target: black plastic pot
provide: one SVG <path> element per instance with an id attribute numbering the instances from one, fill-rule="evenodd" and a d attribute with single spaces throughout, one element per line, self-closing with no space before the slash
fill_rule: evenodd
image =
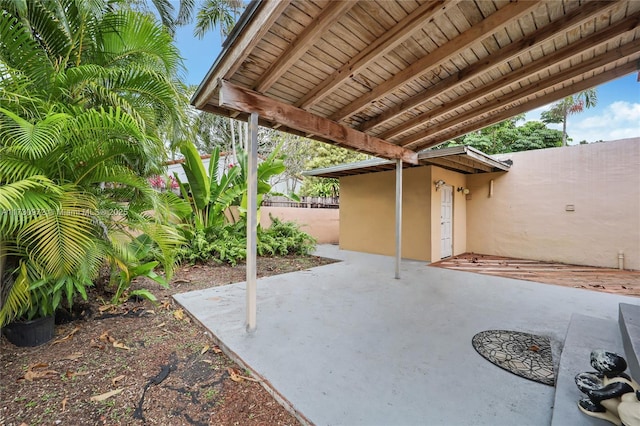
<path id="1" fill-rule="evenodd" d="M 2 331 L 9 341 L 15 345 L 21 347 L 31 347 L 41 345 L 49 341 L 54 337 L 55 318 L 52 314 L 51 316 L 42 317 L 27 321 L 18 321 L 10 323 L 3 327 Z"/>

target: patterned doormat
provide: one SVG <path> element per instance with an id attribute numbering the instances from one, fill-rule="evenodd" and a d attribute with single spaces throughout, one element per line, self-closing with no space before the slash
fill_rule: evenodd
<path id="1" fill-rule="evenodd" d="M 488 330 L 476 334 L 472 340 L 473 347 L 479 354 L 492 363 L 518 376 L 548 385 L 553 386 L 555 381 L 550 340 L 546 337 L 521 332 L 501 330 Z"/>

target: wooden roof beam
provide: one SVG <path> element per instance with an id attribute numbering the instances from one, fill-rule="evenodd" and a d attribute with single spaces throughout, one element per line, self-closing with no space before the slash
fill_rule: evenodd
<path id="1" fill-rule="evenodd" d="M 449 159 L 441 158 L 431 158 L 427 160 L 424 160 L 431 164 L 453 170 L 457 170 L 472 174 L 477 172 L 476 168 L 461 164 L 456 162 Z"/>
<path id="2" fill-rule="evenodd" d="M 348 105 L 331 116 L 330 120 L 340 121 L 360 111 L 372 102 L 385 96 L 406 83 L 417 79 L 441 65 L 467 48 L 492 34 L 499 28 L 539 7 L 542 3 L 527 1 L 523 2 L 512 2 L 503 7 L 482 21 L 470 28 L 431 53 L 426 55 L 375 88 L 371 91 Z"/>
<path id="3" fill-rule="evenodd" d="M 635 30 L 640 23 L 640 11 L 603 31 L 595 33 L 588 37 L 554 52 L 538 60 L 509 73 L 504 77 L 470 91 L 464 95 L 452 101 L 415 116 L 402 124 L 379 135 L 382 139 L 389 139 L 418 127 L 426 121 L 445 114 L 463 105 L 470 103 L 487 95 L 531 76 L 538 72 L 570 58 L 581 55 L 585 52 L 607 42 L 623 33 Z M 624 49 L 618 51 L 619 56 L 626 56 L 639 49 L 629 42 Z"/>
<path id="4" fill-rule="evenodd" d="M 283 74 L 289 70 L 292 65 L 306 53 L 311 46 L 324 35 L 327 29 L 356 4 L 356 1 L 332 1 L 322 11 L 319 16 L 308 25 L 300 35 L 290 44 L 286 50 L 268 69 L 254 87 L 257 92 L 264 93 L 268 91 L 271 87 Z"/>
<path id="5" fill-rule="evenodd" d="M 205 78 L 206 86 L 203 80 L 191 103 L 198 109 L 202 109 L 211 97 L 216 88 L 217 83 L 217 79 L 222 78 L 227 79 L 235 73 L 245 59 L 249 56 L 253 49 L 269 30 L 275 21 L 283 12 L 288 6 L 291 0 L 266 0 L 260 3 L 260 8 L 254 17 L 250 20 L 249 25 L 240 32 L 237 38 L 233 39 L 231 45 L 224 48 L 219 57 L 214 63 Z M 217 68 L 219 71 L 216 75 L 212 75 L 212 70 Z M 218 63 L 221 58 L 222 62 Z"/>
<path id="6" fill-rule="evenodd" d="M 425 21 L 433 20 L 435 16 L 442 15 L 454 0 L 439 0 L 434 2 L 428 2 L 420 6 L 377 39 L 365 49 L 352 58 L 328 77 L 321 83 L 304 96 L 296 105 L 303 109 L 308 109 L 322 100 L 337 87 L 377 59 L 386 54 L 401 43 L 415 31 L 424 26 Z"/>
<path id="7" fill-rule="evenodd" d="M 462 136 L 471 132 L 500 122 L 506 119 L 531 110 L 548 104 L 562 98 L 573 94 L 596 86 L 636 71 L 640 68 L 638 61 L 630 61 L 629 63 L 619 66 L 608 71 L 569 85 L 568 86 L 511 108 L 505 107 L 504 104 L 486 110 L 478 111 L 474 111 L 470 114 L 466 114 L 466 121 L 475 116 L 495 110 L 503 111 L 492 116 L 455 129 L 444 128 L 439 131 L 437 136 L 428 135 L 413 144 L 416 150 L 420 150 L 435 146 L 452 139 Z M 545 90 L 545 87 L 538 87 L 539 91 Z"/>
<path id="8" fill-rule="evenodd" d="M 279 123 L 292 129 L 317 135 L 340 145 L 388 159 L 398 159 L 411 164 L 418 164 L 417 153 L 390 143 L 381 139 L 366 134 L 282 102 L 271 99 L 256 92 L 246 89 L 223 80 L 219 82 L 220 88 L 219 97 L 221 106 L 247 113 L 256 113 L 261 117 L 274 123 Z"/>
<path id="9" fill-rule="evenodd" d="M 483 164 L 479 162 L 467 155 L 463 156 L 459 155 L 460 156 L 455 156 L 451 157 L 451 161 L 457 164 L 460 164 L 465 166 L 472 167 L 479 170 L 487 172 L 492 171 L 492 167 L 488 165 Z"/>
<path id="10" fill-rule="evenodd" d="M 571 30 L 597 15 L 605 13 L 619 4 L 610 1 L 602 2 L 596 1 L 585 4 L 559 19 L 552 24 L 543 27 L 520 40 L 510 44 L 462 70 L 442 80 L 423 92 L 391 108 L 379 115 L 361 124 L 358 129 L 362 131 L 366 131 L 385 123 L 420 105 L 428 102 L 436 97 L 443 91 L 457 87 L 490 70 L 499 66 L 557 36 L 560 28 Z"/>

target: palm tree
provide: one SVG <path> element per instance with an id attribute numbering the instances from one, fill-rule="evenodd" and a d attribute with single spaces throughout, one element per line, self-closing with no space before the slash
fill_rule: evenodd
<path id="1" fill-rule="evenodd" d="M 562 123 L 563 125 L 562 134 L 563 132 L 562 146 L 567 146 L 567 120 L 568 116 L 578 113 L 583 112 L 585 108 L 590 108 L 597 105 L 597 93 L 595 88 L 592 88 L 567 97 L 552 105 L 551 109 L 542 113 L 541 115 L 541 119 L 545 124 L 554 123 Z"/>
<path id="2" fill-rule="evenodd" d="M 242 0 L 205 0 L 201 6 L 197 14 L 194 35 L 202 39 L 207 31 L 213 30 L 216 26 L 220 28 L 221 34 L 225 36 L 229 35 L 235 24 L 239 15 L 239 11 L 243 6 Z"/>
<path id="3" fill-rule="evenodd" d="M 244 5 L 242 0 L 204 0 L 199 2 L 195 25 L 194 35 L 200 38 L 204 37 L 205 33 L 218 27 L 222 35 L 227 36 L 233 28 Z M 196 7 L 196 0 L 180 0 L 177 14 L 172 0 L 135 0 L 129 3 L 130 7 L 138 10 L 147 11 L 154 9 L 158 17 L 169 33 L 173 37 L 177 26 L 188 24 L 193 22 L 193 14 Z"/>
<path id="4" fill-rule="evenodd" d="M 158 245 L 168 274 L 173 264 L 173 253 L 181 241 L 175 230 L 163 224 L 169 215 L 166 208 L 171 202 L 171 194 L 160 196 L 151 190 L 145 177 L 159 171 L 164 157 L 162 134 L 182 126 L 186 102 L 183 87 L 177 77 L 182 61 L 168 33 L 151 16 L 128 10 L 116 10 L 108 0 L 34 0 L 27 2 L 0 0 L 4 10 L 0 15 L 0 210 L 0 249 L 6 267 L 0 289 L 0 325 L 31 308 L 31 315 L 47 313 L 56 307 L 65 293 L 69 305 L 75 293 L 86 297 L 85 290 L 105 260 L 129 276 L 137 261 L 132 244 L 136 230 L 142 231 Z"/>

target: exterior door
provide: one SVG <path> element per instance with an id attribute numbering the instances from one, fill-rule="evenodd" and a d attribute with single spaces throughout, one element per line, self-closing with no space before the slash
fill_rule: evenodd
<path id="1" fill-rule="evenodd" d="M 443 186 L 440 188 L 441 196 L 441 258 L 444 258 L 452 256 L 452 225 L 453 217 L 452 213 L 453 209 L 453 187 L 449 186 Z"/>

